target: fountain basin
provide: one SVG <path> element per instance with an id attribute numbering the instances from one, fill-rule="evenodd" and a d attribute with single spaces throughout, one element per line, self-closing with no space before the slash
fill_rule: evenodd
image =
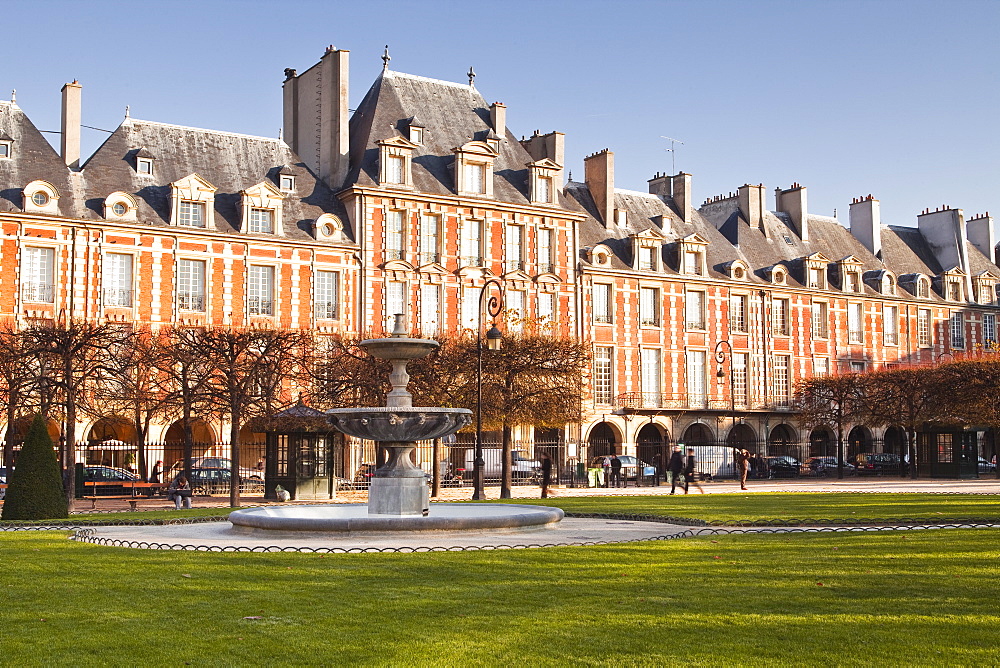
<path id="1" fill-rule="evenodd" d="M 440 345 L 437 341 L 426 339 L 419 339 L 396 336 L 389 338 L 363 340 L 359 345 L 364 348 L 369 355 L 377 358 L 391 360 L 409 360 L 423 358 Z"/>
<path id="2" fill-rule="evenodd" d="M 382 442 L 395 442 L 399 443 L 433 439 L 454 433 L 472 422 L 472 414 L 471 410 L 427 407 L 374 407 L 364 408 L 333 409 L 326 413 L 335 428 L 349 435 L 364 439 Z"/>
<path id="3" fill-rule="evenodd" d="M 529 527 L 543 527 L 559 522 L 564 516 L 562 509 L 539 506 L 514 504 L 440 503 L 430 505 L 429 515 L 369 515 L 365 504 L 324 505 L 306 505 L 252 508 L 233 511 L 228 517 L 235 530 L 247 532 L 322 532 L 345 533 L 374 532 L 455 531 L 511 529 Z"/>

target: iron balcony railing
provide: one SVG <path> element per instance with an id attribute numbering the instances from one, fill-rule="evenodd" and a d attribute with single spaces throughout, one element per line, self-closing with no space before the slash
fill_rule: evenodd
<path id="1" fill-rule="evenodd" d="M 182 310 L 202 312 L 205 310 L 205 299 L 203 294 L 194 294 L 178 293 L 178 308 Z"/>
<path id="2" fill-rule="evenodd" d="M 105 288 L 103 291 L 104 305 L 107 307 L 132 307 L 133 293 L 132 289 Z"/>
<path id="3" fill-rule="evenodd" d="M 770 395 L 766 397 L 737 398 L 735 402 L 728 399 L 714 398 L 698 393 L 687 393 L 683 394 L 631 392 L 616 395 L 613 406 L 617 409 L 631 410 L 656 409 L 678 410 L 693 409 L 724 411 L 733 410 L 765 410 L 790 411 L 794 409 L 791 397 L 782 395 Z"/>
<path id="4" fill-rule="evenodd" d="M 425 264 L 440 263 L 440 253 L 434 252 L 420 252 L 420 262 L 423 266 Z"/>
<path id="5" fill-rule="evenodd" d="M 552 263 L 538 263 L 538 273 L 546 273 L 555 274 L 555 265 Z"/>
<path id="6" fill-rule="evenodd" d="M 323 319 L 338 319 L 338 306 L 337 302 L 327 301 L 317 301 L 314 306 L 316 318 Z"/>
<path id="7" fill-rule="evenodd" d="M 386 260 L 405 260 L 405 251 L 398 249 L 391 249 L 387 248 L 384 252 L 384 256 Z"/>
<path id="8" fill-rule="evenodd" d="M 22 284 L 22 299 L 26 302 L 49 303 L 54 303 L 54 294 L 55 288 L 54 284 L 28 282 Z"/>
<path id="9" fill-rule="evenodd" d="M 523 270 L 525 264 L 523 260 L 507 260 L 505 263 L 506 269 L 508 272 L 517 271 Z"/>
<path id="10" fill-rule="evenodd" d="M 274 314 L 274 307 L 273 300 L 257 297 L 250 297 L 248 300 L 248 312 L 252 315 L 262 315 L 269 316 Z"/>
<path id="11" fill-rule="evenodd" d="M 460 259 L 460 263 L 462 266 L 473 267 L 478 267 L 482 266 L 483 262 L 482 256 L 476 255 L 472 256 L 462 256 Z"/>

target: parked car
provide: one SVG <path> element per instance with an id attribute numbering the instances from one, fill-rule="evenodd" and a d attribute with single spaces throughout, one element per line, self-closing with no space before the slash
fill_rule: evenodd
<path id="1" fill-rule="evenodd" d="M 101 465 L 83 465 L 83 482 L 121 483 L 117 485 L 113 484 L 101 485 L 97 491 L 86 490 L 84 494 L 111 495 L 123 495 L 132 493 L 132 487 L 125 488 L 124 483 L 139 481 L 140 477 L 136 474 L 124 469 Z"/>
<path id="2" fill-rule="evenodd" d="M 194 495 L 202 495 L 225 494 L 230 492 L 231 470 L 227 468 L 192 468 L 189 482 Z M 264 494 L 264 481 L 260 478 L 242 477 L 240 483 L 240 494 Z"/>
<path id="3" fill-rule="evenodd" d="M 8 471 L 6 466 L 0 466 L 0 484 L 6 484 Z M 6 489 L 0 487 L 0 500 L 5 498 Z"/>
<path id="4" fill-rule="evenodd" d="M 638 468 L 641 465 L 642 477 L 653 477 L 656 472 L 656 468 L 630 455 L 617 455 L 622 465 L 621 471 L 622 475 L 625 480 L 636 480 Z"/>
<path id="5" fill-rule="evenodd" d="M 799 461 L 789 456 L 772 456 L 763 458 L 768 466 L 769 477 L 796 477 L 800 475 L 802 465 Z"/>
<path id="6" fill-rule="evenodd" d="M 193 457 L 191 461 L 192 469 L 222 469 L 231 470 L 232 462 L 231 458 L 210 456 L 208 457 Z M 245 467 L 240 467 L 239 472 L 242 479 L 254 479 L 263 480 L 264 475 L 263 470 L 255 468 Z M 165 478 L 166 481 L 170 481 L 180 472 L 184 471 L 184 459 L 179 459 L 173 465 Z"/>
<path id="7" fill-rule="evenodd" d="M 905 465 L 900 455 L 892 453 L 859 453 L 852 458 L 852 463 L 856 468 L 857 474 L 867 474 L 871 475 L 888 474 L 901 474 L 905 469 Z"/>
<path id="8" fill-rule="evenodd" d="M 978 457 L 978 473 L 982 474 L 985 473 L 995 473 L 996 469 L 996 465 L 982 457 Z"/>
<path id="9" fill-rule="evenodd" d="M 804 472 L 810 475 L 819 476 L 826 476 L 837 475 L 838 469 L 838 461 L 836 457 L 811 457 L 803 463 Z M 853 475 L 857 469 L 849 462 L 845 461 L 843 465 L 844 475 Z"/>
<path id="10" fill-rule="evenodd" d="M 512 450 L 512 479 L 517 480 L 526 480 L 540 475 L 540 462 L 527 458 L 525 451 Z M 501 478 L 502 448 L 482 448 L 484 463 L 483 472 L 484 478 Z M 466 452 L 464 468 L 468 471 L 474 470 L 475 450 L 471 448 Z"/>

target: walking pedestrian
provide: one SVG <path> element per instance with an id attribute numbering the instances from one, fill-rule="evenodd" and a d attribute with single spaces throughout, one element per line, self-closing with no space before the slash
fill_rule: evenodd
<path id="1" fill-rule="evenodd" d="M 747 450 L 741 449 L 733 448 L 734 454 L 734 461 L 742 490 L 747 490 L 746 483 L 749 470 L 751 455 Z"/>
<path id="2" fill-rule="evenodd" d="M 541 469 L 541 498 L 548 498 L 549 492 L 548 488 L 550 483 L 553 462 L 551 456 L 546 452 L 542 451 L 539 456 L 539 460 Z"/>
<path id="3" fill-rule="evenodd" d="M 685 485 L 683 476 L 685 467 L 685 463 L 681 446 L 677 444 L 673 449 L 668 465 L 668 474 L 671 479 L 671 490 L 670 494 L 674 494 L 679 480 L 683 490 Z"/>
<path id="4" fill-rule="evenodd" d="M 616 488 L 625 486 L 623 484 L 621 473 L 622 465 L 621 461 L 616 454 L 612 454 L 610 463 L 611 465 L 611 486 Z"/>
<path id="5" fill-rule="evenodd" d="M 160 483 L 160 478 L 162 471 L 162 467 L 163 463 L 162 460 L 157 460 L 154 465 L 149 480 L 150 483 Z"/>
<path id="6" fill-rule="evenodd" d="M 696 460 L 694 448 L 689 447 L 687 450 L 686 464 L 684 472 L 685 480 L 684 490 L 686 495 L 688 493 L 690 484 L 694 484 L 698 488 L 699 492 L 703 494 L 704 490 L 697 481 L 696 476 Z"/>

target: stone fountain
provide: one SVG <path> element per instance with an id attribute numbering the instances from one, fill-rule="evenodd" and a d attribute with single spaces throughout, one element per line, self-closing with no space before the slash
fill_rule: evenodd
<path id="1" fill-rule="evenodd" d="M 491 530 L 550 525 L 562 520 L 562 509 L 528 505 L 461 503 L 430 504 L 426 474 L 412 463 L 410 456 L 418 441 L 434 439 L 453 434 L 472 421 L 470 410 L 412 406 L 412 396 L 407 389 L 409 378 L 406 367 L 410 361 L 426 356 L 440 345 L 434 340 L 408 338 L 403 315 L 397 315 L 391 337 L 361 341 L 360 345 L 373 357 L 390 361 L 392 368 L 390 375 L 391 388 L 385 407 L 339 409 L 328 411 L 329 420 L 336 429 L 351 436 L 374 441 L 389 452 L 388 461 L 375 472 L 371 481 L 368 506 L 357 504 L 269 507 L 233 511 L 229 518 L 236 530 L 259 531 L 370 532 L 445 530 Z"/>

